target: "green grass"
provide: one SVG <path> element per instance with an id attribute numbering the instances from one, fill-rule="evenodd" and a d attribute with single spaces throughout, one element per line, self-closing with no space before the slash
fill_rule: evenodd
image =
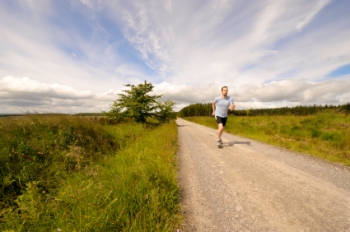
<path id="1" fill-rule="evenodd" d="M 173 231 L 181 220 L 179 208 L 178 189 L 176 177 L 177 128 L 175 122 L 156 127 L 146 127 L 139 124 L 101 125 L 97 120 L 72 116 L 43 116 L 37 115 L 18 119 L 1 120 L 0 129 L 7 129 L 0 139 L 6 139 L 7 143 L 2 143 L 0 157 L 4 163 L 1 174 L 3 179 L 0 218 L 0 231 L 10 231 L 85 231 Z M 51 157 L 43 163 L 35 156 L 39 156 L 37 151 Z M 6 163 L 14 162 L 20 166 L 12 171 L 6 168 Z M 22 151 L 27 151 L 28 159 L 21 156 Z M 41 131 L 41 139 L 37 138 Z M 24 174 L 28 178 L 22 180 Z"/>
<path id="2" fill-rule="evenodd" d="M 253 139 L 259 141 L 279 146 L 298 152 L 307 153 L 330 161 L 344 164 L 350 166 L 350 115 L 337 114 L 329 112 L 325 112 L 310 116 L 263 116 L 245 117 L 229 116 L 225 131 L 229 133 Z M 186 117 L 184 119 L 217 129 L 217 125 L 213 117 Z"/>

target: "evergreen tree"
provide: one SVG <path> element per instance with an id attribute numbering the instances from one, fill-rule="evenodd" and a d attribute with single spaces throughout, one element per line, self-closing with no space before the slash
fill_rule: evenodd
<path id="1" fill-rule="evenodd" d="M 130 84 L 124 85 L 131 88 L 127 90 L 123 90 L 124 94 L 118 94 L 120 98 L 113 102 L 109 112 L 107 112 L 107 116 L 111 119 L 116 122 L 124 121 L 130 118 L 135 120 L 136 122 L 145 123 L 147 118 L 153 118 L 157 119 L 161 122 L 167 122 L 171 119 L 176 117 L 176 116 L 172 109 L 174 102 L 170 101 L 167 101 L 163 103 L 157 100 L 163 95 L 152 95 L 147 94 L 152 91 L 154 87 L 151 83 L 144 82 L 144 83 L 137 85 L 132 85 Z"/>

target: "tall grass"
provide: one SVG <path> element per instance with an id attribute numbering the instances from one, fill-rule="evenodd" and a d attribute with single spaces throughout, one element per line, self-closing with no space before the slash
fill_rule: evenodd
<path id="1" fill-rule="evenodd" d="M 178 188 L 175 177 L 176 171 L 175 157 L 177 149 L 177 141 L 176 124 L 172 122 L 163 126 L 151 129 L 138 124 L 128 124 L 112 126 L 105 126 L 86 118 L 62 116 L 58 118 L 43 118 L 39 116 L 32 116 L 21 119 L 15 119 L 1 122 L 1 128 L 7 127 L 12 131 L 6 134 L 7 141 L 12 141 L 12 146 L 1 146 L 2 150 L 1 156 L 2 160 L 6 160 L 5 154 L 10 151 L 21 166 L 14 172 L 2 172 L 2 178 L 7 181 L 7 185 L 2 186 L 3 190 L 11 186 L 13 190 L 18 190 L 12 193 L 12 201 L 3 197 L 0 215 L 0 228 L 4 230 L 25 231 L 172 231 L 180 221 L 178 195 Z M 38 151 L 51 159 L 44 159 L 47 166 L 36 167 L 39 159 Z M 27 170 L 34 170 L 24 182 L 21 175 Z M 56 131 L 50 140 L 46 138 L 54 128 Z M 19 149 L 21 143 L 27 146 L 27 150 Z M 31 131 L 30 124 L 34 128 L 42 128 Z M 41 131 L 41 139 L 38 139 L 39 131 Z M 22 151 L 28 158 L 21 156 Z M 10 171 L 4 167 L 2 170 Z"/>
<path id="2" fill-rule="evenodd" d="M 245 117 L 229 116 L 225 131 L 234 134 L 242 136 L 289 149 L 294 151 L 306 153 L 335 162 L 338 162 L 350 166 L 350 115 L 328 112 L 324 112 L 309 116 L 263 116 Z M 214 128 L 218 127 L 213 117 L 188 117 L 184 119 Z"/>
<path id="3" fill-rule="evenodd" d="M 44 191 L 53 191 L 61 179 L 65 179 L 69 173 L 77 171 L 83 168 L 92 162 L 105 156 L 113 154 L 115 150 L 122 148 L 124 145 L 126 137 L 136 136 L 138 130 L 140 134 L 142 129 L 129 131 L 127 126 L 123 130 L 107 131 L 108 127 L 103 126 L 87 118 L 83 118 L 61 115 L 30 115 L 23 117 L 7 118 L 0 121 L 0 157 L 0 177 L 2 180 L 0 197 L 1 203 L 0 209 L 8 205 L 13 204 L 13 199 L 25 189 L 28 183 L 32 181 L 38 181 L 38 187 Z"/>

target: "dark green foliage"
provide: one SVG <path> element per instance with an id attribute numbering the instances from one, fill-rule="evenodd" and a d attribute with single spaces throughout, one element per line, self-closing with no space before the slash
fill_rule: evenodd
<path id="1" fill-rule="evenodd" d="M 145 81 L 143 84 L 136 85 L 127 84 L 126 86 L 131 88 L 128 90 L 123 90 L 124 94 L 119 94 L 120 98 L 115 101 L 111 107 L 110 111 L 106 113 L 107 117 L 112 121 L 117 123 L 123 121 L 134 120 L 141 123 L 146 123 L 148 118 L 152 118 L 156 119 L 160 122 L 167 122 L 171 119 L 175 118 L 176 116 L 172 109 L 174 102 L 170 101 L 167 101 L 163 103 L 158 101 L 157 99 L 161 98 L 162 95 L 156 95 L 152 96 L 147 93 L 152 91 L 154 87 L 152 84 Z"/>
<path id="2" fill-rule="evenodd" d="M 319 136 L 323 133 L 319 130 L 321 129 L 315 128 L 314 127 L 311 131 L 311 136 L 312 138 L 316 138 L 321 137 Z"/>
<path id="3" fill-rule="evenodd" d="M 307 106 L 285 107 L 269 109 L 256 109 L 240 110 L 228 111 L 228 113 L 233 115 L 240 116 L 271 116 L 275 115 L 286 116 L 290 115 L 301 116 L 314 115 L 326 111 L 333 111 L 337 113 L 343 113 L 350 114 L 350 103 L 348 103 L 344 105 L 334 106 L 330 105 L 320 106 L 315 105 L 311 106 Z M 198 103 L 196 104 L 192 104 L 180 110 L 178 114 L 179 117 L 206 116 L 210 116 L 212 112 L 212 108 L 211 103 L 202 104 Z"/>
<path id="4" fill-rule="evenodd" d="M 340 109 L 341 111 L 345 113 L 350 114 L 350 103 L 348 103 L 346 104 L 341 106 Z"/>
<path id="5" fill-rule="evenodd" d="M 197 104 L 192 104 L 180 110 L 177 115 L 180 117 L 200 116 L 211 116 L 212 114 L 212 107 L 211 103 L 203 103 L 205 104 L 199 103 L 195 103 Z"/>
<path id="6" fill-rule="evenodd" d="M 170 119 L 174 119 L 176 118 L 176 114 L 172 109 L 174 102 L 170 101 L 165 101 L 167 102 L 157 102 L 157 112 L 152 116 L 156 119 L 161 123 L 166 122 L 168 123 Z"/>
<path id="7" fill-rule="evenodd" d="M 0 114 L 0 117 L 8 117 L 19 116 L 23 116 L 23 114 Z"/>

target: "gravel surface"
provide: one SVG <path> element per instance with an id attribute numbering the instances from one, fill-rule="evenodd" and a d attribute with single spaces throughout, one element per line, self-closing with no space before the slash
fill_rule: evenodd
<path id="1" fill-rule="evenodd" d="M 182 119 L 177 119 L 180 146 L 178 155 L 179 169 L 178 175 L 181 191 L 182 212 L 186 220 L 181 231 L 302 231 L 350 231 L 350 168 L 262 143 L 252 140 L 224 133 L 223 138 L 224 145 L 221 149 L 216 146 L 216 130 L 186 121 Z"/>

